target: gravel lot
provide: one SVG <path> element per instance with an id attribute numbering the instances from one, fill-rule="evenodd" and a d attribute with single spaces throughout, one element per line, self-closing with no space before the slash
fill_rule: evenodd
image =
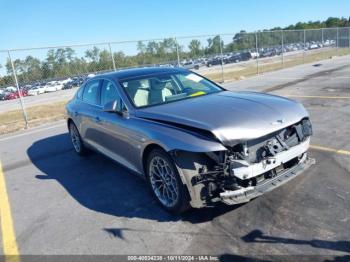
<path id="1" fill-rule="evenodd" d="M 224 86 L 232 90 L 248 90 L 267 91 L 277 94 L 294 97 L 302 102 L 310 112 L 315 134 L 312 140 L 311 156 L 318 162 L 302 175 L 279 188 L 246 204 L 238 206 L 223 206 L 191 211 L 179 217 L 169 215 L 157 206 L 146 186 L 145 182 L 117 164 L 97 154 L 82 159 L 74 153 L 63 121 L 7 136 L 0 137 L 0 157 L 6 182 L 16 236 L 20 254 L 86 254 L 209 254 L 219 256 L 220 260 L 268 255 L 316 255 L 313 260 L 345 261 L 350 258 L 350 102 L 350 56 L 323 61 L 320 66 L 305 65 L 279 71 L 228 84 Z M 53 99 L 58 93 L 46 96 Z M 271 257 L 275 260 L 288 257 Z M 0 237 L 4 239 L 4 231 Z"/>

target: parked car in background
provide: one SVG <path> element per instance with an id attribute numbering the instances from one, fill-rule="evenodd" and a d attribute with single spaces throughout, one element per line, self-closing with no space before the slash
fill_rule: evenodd
<path id="1" fill-rule="evenodd" d="M 259 57 L 259 53 L 257 52 L 250 52 L 250 55 L 252 59 L 257 59 Z"/>
<path id="2" fill-rule="evenodd" d="M 206 66 L 209 67 L 216 65 L 219 65 L 224 64 L 223 58 L 222 58 L 218 56 L 217 57 L 211 58 L 206 61 Z"/>
<path id="3" fill-rule="evenodd" d="M 242 52 L 239 54 L 241 58 L 241 61 L 247 61 L 251 59 L 252 59 L 252 53 L 250 52 Z"/>
<path id="4" fill-rule="evenodd" d="M 63 86 L 67 83 L 68 83 L 72 81 L 73 81 L 73 79 L 69 77 L 69 78 L 59 81 Z"/>
<path id="5" fill-rule="evenodd" d="M 93 73 L 91 73 L 87 75 L 87 78 L 93 78 L 91 77 L 97 76 Z"/>
<path id="6" fill-rule="evenodd" d="M 5 100 L 10 100 L 17 99 L 19 96 L 14 92 L 9 92 L 5 94 L 4 99 Z"/>
<path id="7" fill-rule="evenodd" d="M 309 47 L 310 50 L 314 49 L 318 49 L 319 47 L 319 45 L 315 43 L 313 45 L 312 43 Z"/>
<path id="8" fill-rule="evenodd" d="M 5 99 L 5 97 L 7 93 L 5 90 L 1 89 L 0 90 L 0 101 L 6 100 Z"/>
<path id="9" fill-rule="evenodd" d="M 20 97 L 20 95 L 23 97 L 27 96 L 28 94 L 26 90 L 20 90 L 18 91 L 12 92 L 8 92 L 5 96 L 5 100 L 11 100 L 16 99 Z"/>
<path id="10" fill-rule="evenodd" d="M 63 90 L 72 89 L 74 86 L 73 81 L 74 80 L 70 81 L 64 84 L 63 86 Z"/>
<path id="11" fill-rule="evenodd" d="M 45 93 L 46 92 L 46 88 L 45 84 L 38 84 L 34 86 L 28 90 L 28 95 L 33 96 Z"/>
<path id="12" fill-rule="evenodd" d="M 79 87 L 81 85 L 85 82 L 85 79 L 82 77 L 74 77 L 72 80 L 64 84 L 63 88 L 64 90 L 66 89 L 70 89 L 75 87 Z"/>
<path id="13" fill-rule="evenodd" d="M 53 92 L 57 91 L 56 87 L 56 83 L 53 81 L 46 83 L 45 88 L 46 88 L 45 92 Z"/>
<path id="14" fill-rule="evenodd" d="M 233 63 L 237 63 L 241 61 L 241 57 L 240 57 L 239 53 L 236 53 L 232 54 L 226 57 L 225 58 L 224 60 L 225 64 Z"/>
<path id="15" fill-rule="evenodd" d="M 200 63 L 197 63 L 193 61 L 186 61 L 188 62 L 184 62 L 182 65 L 183 68 L 188 69 L 194 69 L 198 70 L 200 67 Z"/>
<path id="16" fill-rule="evenodd" d="M 5 91 L 9 92 L 13 92 L 17 91 L 17 88 L 12 86 L 9 86 L 5 88 Z"/>
<path id="17" fill-rule="evenodd" d="M 48 82 L 45 87 L 46 87 L 45 93 L 46 92 L 54 92 L 60 90 L 64 89 L 63 88 L 63 84 L 61 82 L 55 81 L 50 81 L 52 82 Z"/>

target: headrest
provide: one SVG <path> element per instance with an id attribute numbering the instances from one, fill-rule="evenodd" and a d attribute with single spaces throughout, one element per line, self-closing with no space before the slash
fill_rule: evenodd
<path id="1" fill-rule="evenodd" d="M 166 82 L 162 82 L 157 79 L 154 79 L 152 80 L 151 89 L 156 90 L 161 90 L 165 88 Z"/>
<path id="2" fill-rule="evenodd" d="M 141 86 L 141 84 L 139 80 L 131 80 L 133 81 L 129 81 L 127 87 L 128 90 L 133 90 L 137 89 L 136 90 L 140 88 Z"/>

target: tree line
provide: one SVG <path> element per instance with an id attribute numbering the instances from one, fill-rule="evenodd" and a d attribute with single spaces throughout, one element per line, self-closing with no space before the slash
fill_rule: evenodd
<path id="1" fill-rule="evenodd" d="M 13 61 L 17 77 L 21 84 L 29 83 L 40 80 L 51 79 L 86 74 L 93 72 L 113 70 L 112 55 L 115 63 L 116 68 L 136 67 L 142 65 L 151 65 L 163 63 L 176 63 L 178 58 L 185 59 L 195 58 L 229 52 L 232 52 L 249 49 L 254 49 L 257 39 L 259 47 L 265 47 L 281 45 L 282 37 L 285 44 L 303 42 L 304 34 L 303 29 L 313 29 L 339 27 L 346 27 L 350 26 L 350 19 L 330 17 L 324 21 L 310 21 L 305 23 L 301 22 L 288 26 L 284 28 L 276 27 L 269 30 L 263 30 L 256 33 L 248 33 L 243 30 L 233 36 L 228 42 L 224 43 L 223 39 L 218 35 L 207 38 L 205 43 L 197 39 L 192 39 L 186 44 L 187 48 L 173 38 L 166 38 L 160 41 L 140 41 L 136 43 L 137 55 L 128 55 L 121 51 L 110 53 L 109 50 L 95 46 L 85 51 L 83 56 L 79 56 L 73 48 L 60 48 L 48 50 L 45 59 L 41 60 L 38 58 L 29 55 L 22 59 L 16 59 Z M 311 30 L 306 33 L 307 41 L 320 41 L 322 36 L 325 39 L 335 39 L 336 35 L 336 30 Z M 11 63 L 8 59 L 5 65 L 0 65 L 0 68 L 5 67 L 7 74 L 0 77 L 0 86 L 14 85 L 13 76 Z M 287 30 L 302 30 L 300 31 L 285 31 Z"/>

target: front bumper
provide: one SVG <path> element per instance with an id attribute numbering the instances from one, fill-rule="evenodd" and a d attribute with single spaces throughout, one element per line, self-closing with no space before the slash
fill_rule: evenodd
<path id="1" fill-rule="evenodd" d="M 276 188 L 280 186 L 299 175 L 309 168 L 311 165 L 315 164 L 315 159 L 308 158 L 306 154 L 305 154 L 298 164 L 282 172 L 276 176 L 272 178 L 266 180 L 256 186 L 252 186 L 232 191 L 228 190 L 220 193 L 220 197 L 221 201 L 229 205 L 238 204 L 248 202 L 252 199 L 257 197 Z"/>

